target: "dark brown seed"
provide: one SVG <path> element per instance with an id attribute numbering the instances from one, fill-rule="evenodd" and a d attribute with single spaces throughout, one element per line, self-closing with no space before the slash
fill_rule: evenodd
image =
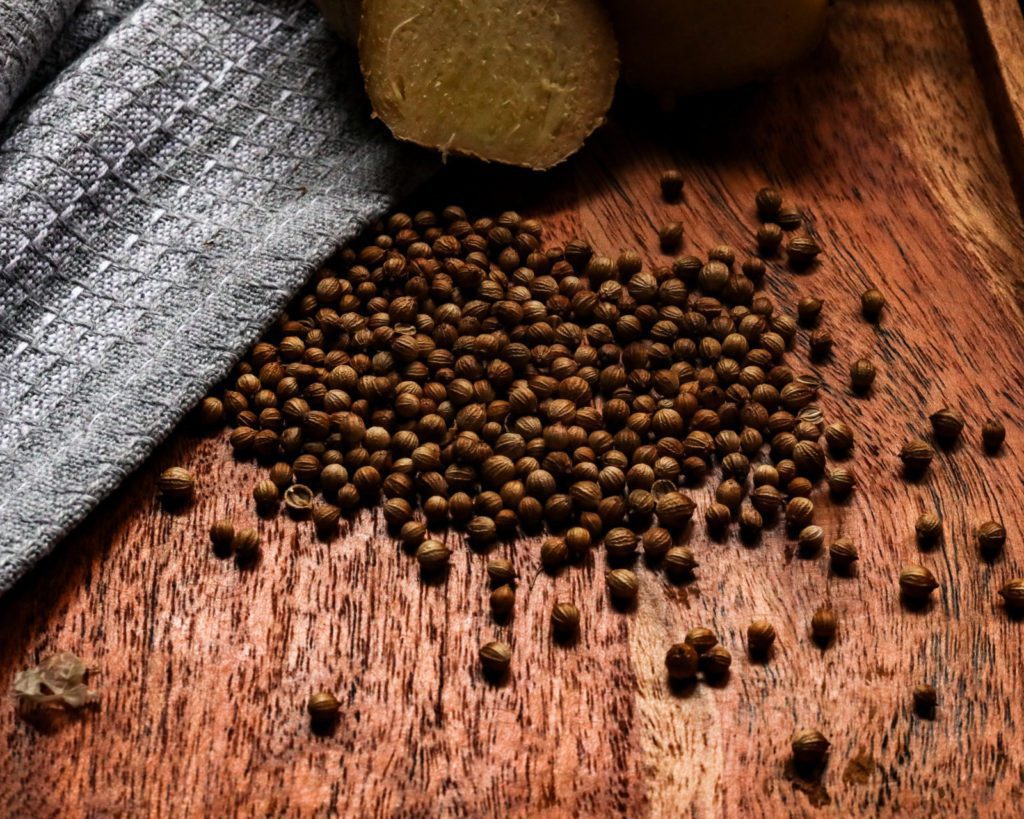
<path id="1" fill-rule="evenodd" d="M 831 494 L 836 498 L 841 499 L 847 497 L 856 486 L 856 478 L 855 474 L 851 468 L 843 466 L 830 470 L 827 481 Z"/>
<path id="2" fill-rule="evenodd" d="M 949 408 L 942 408 L 929 416 L 936 439 L 945 446 L 950 446 L 958 439 L 965 425 L 964 417 L 959 411 Z"/>
<path id="3" fill-rule="evenodd" d="M 816 765 L 820 763 L 828 752 L 830 745 L 829 741 L 816 729 L 802 729 L 794 733 L 791 739 L 791 747 L 794 759 L 799 763 L 809 765 Z"/>
<path id="4" fill-rule="evenodd" d="M 805 297 L 800 299 L 797 305 L 797 313 L 800 323 L 806 326 L 813 326 L 818 320 L 824 303 L 820 299 L 813 297 Z"/>
<path id="5" fill-rule="evenodd" d="M 570 637 L 576 634 L 579 628 L 580 618 L 580 611 L 575 605 L 569 602 L 559 602 L 554 606 L 551 616 L 552 627 L 556 635 L 563 639 Z"/>
<path id="6" fill-rule="evenodd" d="M 700 658 L 700 666 L 706 675 L 713 678 L 725 675 L 728 671 L 731 665 L 732 658 L 730 652 L 722 646 L 716 645 L 711 648 L 704 654 Z"/>
<path id="7" fill-rule="evenodd" d="M 876 375 L 876 370 L 874 364 L 869 360 L 865 358 L 861 358 L 852 363 L 850 371 L 851 385 L 854 391 L 860 393 L 868 392 L 874 382 Z"/>
<path id="8" fill-rule="evenodd" d="M 837 619 L 833 611 L 825 607 L 820 607 L 814 614 L 811 621 L 811 632 L 812 636 L 818 643 L 826 644 L 834 638 L 837 630 Z"/>
<path id="9" fill-rule="evenodd" d="M 996 521 L 987 521 L 979 525 L 976 535 L 980 552 L 985 559 L 990 560 L 996 557 L 1002 550 L 1006 540 L 1006 529 L 1002 524 Z"/>
<path id="10" fill-rule="evenodd" d="M 614 569 L 606 574 L 606 581 L 611 597 L 620 603 L 628 603 L 636 598 L 639 586 L 639 582 L 636 574 L 629 569 Z"/>
<path id="11" fill-rule="evenodd" d="M 829 547 L 829 553 L 831 566 L 839 573 L 847 573 L 855 562 L 859 559 L 858 551 L 852 540 L 847 537 L 840 537 Z"/>
<path id="12" fill-rule="evenodd" d="M 660 180 L 660 186 L 662 198 L 668 202 L 673 202 L 678 201 L 682 193 L 684 182 L 683 176 L 678 170 L 672 169 L 662 173 Z"/>
<path id="13" fill-rule="evenodd" d="M 493 614 L 497 617 L 504 617 L 508 615 L 514 607 L 515 601 L 515 594 L 514 590 L 511 586 L 506 584 L 498 587 L 491 592 L 489 599 L 489 603 Z"/>
<path id="14" fill-rule="evenodd" d="M 211 526 L 210 533 L 210 537 L 215 553 L 221 555 L 225 555 L 230 553 L 235 532 L 233 523 L 229 520 L 224 519 L 216 522 Z"/>
<path id="15" fill-rule="evenodd" d="M 865 319 L 871 322 L 876 322 L 880 319 L 882 311 L 886 303 L 885 297 L 878 289 L 872 288 L 865 291 L 861 296 L 861 305 L 862 313 Z"/>
<path id="16" fill-rule="evenodd" d="M 666 653 L 665 664 L 669 678 L 675 681 L 683 681 L 692 679 L 696 675 L 699 665 L 699 658 L 697 652 L 692 645 L 684 642 L 672 645 Z"/>
<path id="17" fill-rule="evenodd" d="M 920 716 L 925 718 L 929 718 L 933 717 L 937 704 L 937 693 L 934 687 L 929 684 L 920 684 L 913 688 L 912 695 L 915 712 Z"/>
<path id="18" fill-rule="evenodd" d="M 663 226 L 659 231 L 659 243 L 662 251 L 666 253 L 673 253 L 679 250 L 682 243 L 683 233 L 682 225 L 678 222 L 670 222 Z"/>
<path id="19" fill-rule="evenodd" d="M 796 230 L 802 223 L 802 215 L 795 209 L 791 208 L 781 207 L 777 213 L 773 221 L 785 230 L 789 231 Z"/>
<path id="20" fill-rule="evenodd" d="M 811 525 L 803 528 L 800 532 L 798 538 L 798 547 L 801 553 L 805 556 L 811 556 L 819 552 L 823 545 L 824 541 L 824 530 L 819 526 Z"/>
<path id="21" fill-rule="evenodd" d="M 923 567 L 916 565 L 908 565 L 900 572 L 899 581 L 901 591 L 904 597 L 910 602 L 919 603 L 927 600 L 933 590 L 937 588 L 938 584 L 930 571 Z"/>
<path id="22" fill-rule="evenodd" d="M 748 628 L 747 632 L 748 652 L 755 657 L 763 657 L 767 655 L 776 639 L 776 631 L 771 624 L 763 620 L 752 621 Z"/>
<path id="23" fill-rule="evenodd" d="M 692 576 L 694 569 L 699 565 L 690 550 L 684 547 L 676 546 L 669 549 L 664 558 L 664 564 L 667 574 L 674 579 L 684 579 Z"/>
<path id="24" fill-rule="evenodd" d="M 925 473 L 930 465 L 934 455 L 932 447 L 922 440 L 914 438 L 904 444 L 900 452 L 900 457 L 906 474 L 910 477 L 919 477 Z"/>
<path id="25" fill-rule="evenodd" d="M 699 655 L 703 655 L 718 643 L 717 637 L 711 630 L 703 627 L 696 627 L 689 630 L 685 637 L 685 642 L 693 647 Z"/>
<path id="26" fill-rule="evenodd" d="M 802 497 L 796 497 L 789 501 L 786 508 L 786 522 L 789 527 L 795 529 L 800 529 L 809 524 L 813 517 L 814 511 L 814 505 L 808 498 Z"/>
<path id="27" fill-rule="evenodd" d="M 329 724 L 337 719 L 341 705 L 333 693 L 326 691 L 320 691 L 311 695 L 307 702 L 307 711 L 313 723 L 317 725 Z"/>
<path id="28" fill-rule="evenodd" d="M 756 241 L 759 253 L 767 257 L 775 256 L 783 240 L 783 230 L 779 225 L 772 223 L 767 223 L 759 227 L 756 234 Z"/>
<path id="29" fill-rule="evenodd" d="M 936 544 L 942 538 L 942 522 L 940 517 L 934 513 L 927 512 L 921 514 L 918 518 L 915 524 L 915 532 L 918 543 L 922 548 L 927 548 Z"/>
<path id="30" fill-rule="evenodd" d="M 769 221 L 774 219 L 778 214 L 783 202 L 782 194 L 775 187 L 763 187 L 755 194 L 755 203 L 758 215 L 763 221 Z"/>
<path id="31" fill-rule="evenodd" d="M 188 470 L 181 467 L 171 467 L 160 474 L 156 484 L 162 496 L 167 502 L 181 502 L 192 498 L 195 486 L 195 480 L 193 474 Z"/>
<path id="32" fill-rule="evenodd" d="M 997 419 L 992 419 L 985 422 L 982 429 L 982 438 L 983 446 L 987 453 L 994 454 L 998 452 L 1001 448 L 1005 439 L 1005 429 L 1001 421 Z"/>
<path id="33" fill-rule="evenodd" d="M 1015 615 L 1024 612 L 1024 578 L 1015 578 L 1004 585 L 1001 589 L 999 593 L 1003 598 L 1005 608 L 1011 613 Z"/>
<path id="34" fill-rule="evenodd" d="M 787 245 L 786 249 L 790 264 L 795 268 L 803 268 L 809 266 L 821 252 L 821 248 L 815 240 L 809 235 L 799 235 L 793 237 Z"/>
<path id="35" fill-rule="evenodd" d="M 513 583 L 518 579 L 518 575 L 512 563 L 506 559 L 502 558 L 493 558 L 488 561 L 487 568 L 488 575 L 492 584 L 496 586 Z"/>
<path id="36" fill-rule="evenodd" d="M 854 438 L 852 429 L 844 423 L 840 422 L 835 422 L 825 427 L 824 433 L 824 437 L 831 453 L 835 456 L 843 456 L 849 453 L 853 446 Z"/>
<path id="37" fill-rule="evenodd" d="M 483 645 L 480 649 L 479 654 L 481 665 L 485 673 L 495 677 L 503 676 L 508 671 L 511 661 L 511 650 L 505 642 L 493 641 Z"/>

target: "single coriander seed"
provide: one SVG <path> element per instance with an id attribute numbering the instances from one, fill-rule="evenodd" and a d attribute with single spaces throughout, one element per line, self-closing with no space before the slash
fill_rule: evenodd
<path id="1" fill-rule="evenodd" d="M 925 512 L 920 515 L 915 524 L 915 533 L 918 544 L 923 548 L 930 548 L 940 541 L 942 536 L 942 522 L 940 516 L 933 512 Z"/>
<path id="2" fill-rule="evenodd" d="M 882 311 L 886 303 L 885 297 L 878 289 L 872 288 L 862 292 L 861 299 L 861 307 L 864 318 L 870 322 L 877 323 L 881 316 Z"/>
<path id="3" fill-rule="evenodd" d="M 798 229 L 801 225 L 803 220 L 799 211 L 793 208 L 781 207 L 778 211 L 773 221 L 785 230 L 790 231 Z"/>
<path id="4" fill-rule="evenodd" d="M 688 631 L 685 637 L 685 642 L 694 647 L 698 654 L 703 655 L 718 643 L 717 637 L 710 629 L 703 627 L 694 627 Z"/>
<path id="5" fill-rule="evenodd" d="M 833 569 L 841 574 L 845 574 L 849 572 L 853 565 L 859 558 L 859 553 L 851 538 L 845 537 L 840 537 L 829 548 L 830 563 Z"/>
<path id="6" fill-rule="evenodd" d="M 949 408 L 943 408 L 930 415 L 930 420 L 936 439 L 944 446 L 952 446 L 960 436 L 965 424 L 964 416 L 959 411 Z"/>
<path id="7" fill-rule="evenodd" d="M 210 537 L 213 547 L 214 552 L 219 555 L 225 555 L 230 554 L 235 533 L 234 524 L 229 520 L 224 519 L 216 521 L 211 527 L 210 532 Z"/>
<path id="8" fill-rule="evenodd" d="M 818 553 L 822 547 L 824 542 L 824 530 L 819 526 L 811 525 L 805 527 L 799 532 L 798 539 L 798 549 L 803 556 L 812 556 Z"/>
<path id="9" fill-rule="evenodd" d="M 776 639 L 776 632 L 774 628 L 769 622 L 762 620 L 756 620 L 749 625 L 747 630 L 748 652 L 756 658 L 763 658 L 768 654 Z"/>
<path id="10" fill-rule="evenodd" d="M 1005 609 L 1014 616 L 1024 613 L 1024 578 L 1016 578 L 1011 580 L 1001 588 L 999 594 L 1003 597 Z"/>
<path id="11" fill-rule="evenodd" d="M 715 645 L 700 657 L 700 665 L 705 674 L 709 677 L 714 678 L 721 677 L 727 673 L 731 665 L 732 660 L 731 653 L 721 645 Z"/>
<path id="12" fill-rule="evenodd" d="M 834 640 L 838 623 L 835 613 L 830 609 L 826 607 L 820 607 L 814 614 L 811 621 L 811 633 L 814 640 L 823 646 Z"/>
<path id="13" fill-rule="evenodd" d="M 928 569 L 917 565 L 908 565 L 900 572 L 899 583 L 902 595 L 910 603 L 920 604 L 927 600 L 933 591 L 937 588 L 938 584 L 933 575 Z"/>
<path id="14" fill-rule="evenodd" d="M 570 602 L 559 602 L 552 608 L 551 621 L 553 630 L 560 639 L 566 639 L 573 636 L 578 632 L 580 620 L 580 610 Z"/>
<path id="15" fill-rule="evenodd" d="M 977 541 L 980 552 L 984 559 L 992 561 L 1002 550 L 1006 540 L 1006 530 L 1002 523 L 990 520 L 979 525 L 976 534 Z"/>
<path id="16" fill-rule="evenodd" d="M 258 532 L 254 529 L 250 528 L 236 531 L 233 539 L 232 548 L 238 560 L 244 563 L 254 561 L 258 555 L 260 542 Z"/>
<path id="17" fill-rule="evenodd" d="M 660 186 L 662 198 L 667 202 L 676 202 L 681 196 L 684 184 L 684 177 L 678 170 L 670 169 L 662 173 L 660 180 Z"/>
<path id="18" fill-rule="evenodd" d="M 1004 425 L 997 419 L 990 419 L 983 424 L 982 433 L 982 438 L 983 446 L 988 454 L 996 454 L 1001 448 L 1006 436 Z"/>
<path id="19" fill-rule="evenodd" d="M 480 662 L 485 674 L 498 678 L 502 676 L 507 672 L 511 662 L 511 650 L 507 644 L 499 641 L 491 641 L 482 646 L 479 651 Z"/>
<path id="20" fill-rule="evenodd" d="M 311 694 L 307 703 L 307 710 L 312 722 L 316 725 L 321 726 L 329 724 L 336 720 L 339 714 L 341 705 L 333 693 L 326 691 L 321 691 Z"/>
<path id="21" fill-rule="evenodd" d="M 776 255 L 783 239 L 783 231 L 781 227 L 774 223 L 767 223 L 760 226 L 756 233 L 756 242 L 760 255 L 767 257 L 772 257 Z"/>
<path id="22" fill-rule="evenodd" d="M 673 644 L 666 653 L 665 664 L 669 678 L 674 681 L 686 681 L 695 677 L 699 666 L 699 655 L 692 645 L 686 642 Z"/>
<path id="23" fill-rule="evenodd" d="M 678 222 L 671 222 L 664 225 L 659 231 L 659 242 L 662 251 L 666 253 L 673 253 L 678 251 L 681 246 L 683 237 L 683 230 L 682 225 Z"/>
<path id="24" fill-rule="evenodd" d="M 851 386 L 856 393 L 866 393 L 874 383 L 876 375 L 876 369 L 873 363 L 866 358 L 860 358 L 853 362 L 850 369 L 850 374 Z"/>
<path id="25" fill-rule="evenodd" d="M 790 264 L 793 268 L 801 269 L 809 266 L 821 252 L 821 248 L 814 238 L 809 235 L 796 235 L 787 243 L 786 250 Z"/>
<path id="26" fill-rule="evenodd" d="M 514 583 L 518 578 L 518 574 L 510 560 L 502 558 L 493 558 L 488 561 L 487 568 L 487 572 L 492 585 L 499 586 Z"/>
<path id="27" fill-rule="evenodd" d="M 674 546 L 666 552 L 664 560 L 665 569 L 670 578 L 676 581 L 692 577 L 695 568 L 699 565 L 690 550 L 686 547 Z"/>
<path id="28" fill-rule="evenodd" d="M 614 569 L 606 574 L 606 583 L 613 599 L 620 604 L 627 604 L 636 598 L 639 587 L 639 581 L 637 575 L 629 569 Z"/>
<path id="29" fill-rule="evenodd" d="M 796 762 L 807 765 L 816 765 L 820 763 L 828 752 L 830 745 L 829 741 L 816 729 L 802 729 L 794 733 L 791 739 L 791 749 Z"/>
<path id="30" fill-rule="evenodd" d="M 195 480 L 193 474 L 188 470 L 181 467 L 171 467 L 160 474 L 156 484 L 165 502 L 176 503 L 186 501 L 192 497 L 195 486 Z"/>
<path id="31" fill-rule="evenodd" d="M 934 456 L 934 451 L 931 446 L 921 439 L 915 438 L 905 443 L 901 449 L 900 458 L 903 464 L 905 476 L 913 479 L 921 477 L 928 469 Z"/>
<path id="32" fill-rule="evenodd" d="M 416 558 L 423 572 L 436 572 L 447 566 L 450 558 L 451 552 L 441 541 L 430 539 L 422 542 L 416 550 Z"/>
<path id="33" fill-rule="evenodd" d="M 253 489 L 253 496 L 257 506 L 265 509 L 277 504 L 279 499 L 279 491 L 277 485 L 271 480 L 267 479 L 258 482 Z"/>
<path id="34" fill-rule="evenodd" d="M 769 221 L 773 219 L 777 216 L 782 205 L 783 199 L 782 195 L 778 189 L 770 186 L 766 186 L 757 191 L 755 198 L 755 203 L 758 215 L 763 221 Z"/>
<path id="35" fill-rule="evenodd" d="M 805 326 L 812 326 L 818 321 L 823 305 L 823 301 L 815 297 L 808 296 L 800 299 L 797 304 L 797 313 L 799 322 Z"/>

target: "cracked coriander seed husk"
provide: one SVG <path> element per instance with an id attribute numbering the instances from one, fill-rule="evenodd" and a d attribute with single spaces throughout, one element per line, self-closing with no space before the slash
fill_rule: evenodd
<path id="1" fill-rule="evenodd" d="M 776 639 L 776 631 L 770 623 L 764 620 L 757 620 L 750 623 L 747 630 L 748 651 L 753 657 L 763 658 L 770 650 Z"/>
<path id="2" fill-rule="evenodd" d="M 794 733 L 791 739 L 791 748 L 794 759 L 799 763 L 813 765 L 820 763 L 828 752 L 831 743 L 816 729 L 801 729 Z"/>
<path id="3" fill-rule="evenodd" d="M 979 549 L 985 559 L 991 560 L 1001 552 L 1006 540 L 1006 529 L 1002 524 L 996 521 L 986 521 L 978 526 L 976 536 Z"/>
<path id="4" fill-rule="evenodd" d="M 666 653 L 665 664 L 669 679 L 676 681 L 684 681 L 692 679 L 696 675 L 699 665 L 699 656 L 693 646 L 686 642 L 673 644 Z"/>
<path id="5" fill-rule="evenodd" d="M 959 437 L 965 425 L 964 417 L 959 411 L 949 408 L 942 408 L 929 416 L 933 431 L 937 440 L 945 446 L 951 446 Z"/>
<path id="6" fill-rule="evenodd" d="M 840 573 L 847 573 L 855 562 L 859 559 L 859 553 L 851 538 L 845 537 L 840 537 L 829 548 L 830 563 L 834 570 Z"/>
<path id="7" fill-rule="evenodd" d="M 552 608 L 551 620 L 552 626 L 557 636 L 564 639 L 575 635 L 579 629 L 580 615 L 579 609 L 570 602 L 559 602 Z"/>
<path id="8" fill-rule="evenodd" d="M 296 484 L 287 488 L 284 493 L 284 504 L 287 510 L 292 514 L 296 516 L 302 515 L 308 513 L 312 507 L 314 496 L 312 490 L 308 487 L 302 484 Z"/>
<path id="9" fill-rule="evenodd" d="M 187 469 L 180 467 L 171 467 L 160 474 L 157 481 L 157 486 L 164 500 L 174 503 L 185 501 L 192 497 L 195 486 L 195 480 L 193 474 Z"/>
<path id="10" fill-rule="evenodd" d="M 1011 614 L 1018 615 L 1024 613 L 1024 578 L 1016 578 L 1011 580 L 1002 587 L 999 592 L 1004 601 L 1004 606 Z"/>
<path id="11" fill-rule="evenodd" d="M 479 653 L 480 662 L 484 672 L 495 677 L 503 675 L 508 671 L 512 656 L 510 646 L 500 641 L 493 641 L 487 643 L 480 648 Z"/>
<path id="12" fill-rule="evenodd" d="M 882 311 L 886 303 L 885 297 L 878 289 L 872 288 L 862 292 L 861 299 L 861 308 L 863 316 L 867 321 L 875 323 L 880 319 Z"/>
<path id="13" fill-rule="evenodd" d="M 982 433 L 982 441 L 985 451 L 989 454 L 996 454 L 1001 448 L 1005 439 L 1005 428 L 1001 421 L 997 419 L 990 419 L 983 424 Z"/>
<path id="14" fill-rule="evenodd" d="M 489 603 L 493 614 L 499 617 L 505 616 L 511 612 L 514 607 L 515 601 L 515 593 L 511 586 L 507 584 L 498 587 L 491 592 L 489 599 Z"/>
<path id="15" fill-rule="evenodd" d="M 694 627 L 688 631 L 685 637 L 685 642 L 694 647 L 698 654 L 704 654 L 718 643 L 717 637 L 711 630 L 704 627 Z"/>
<path id="16" fill-rule="evenodd" d="M 915 534 L 919 545 L 923 548 L 931 547 L 939 541 L 942 536 L 942 522 L 940 517 L 936 514 L 932 512 L 925 512 L 920 515 L 915 524 Z"/>
<path id="17" fill-rule="evenodd" d="M 899 583 L 902 595 L 910 602 L 919 603 L 924 602 L 939 585 L 933 575 L 928 569 L 917 565 L 908 565 L 900 572 Z"/>
<path id="18" fill-rule="evenodd" d="M 662 173 L 660 180 L 661 197 L 667 202 L 676 202 L 681 196 L 684 184 L 684 176 L 677 170 L 671 169 Z"/>
<path id="19" fill-rule="evenodd" d="M 314 723 L 321 725 L 329 723 L 337 718 L 340 710 L 340 703 L 332 692 L 320 691 L 311 695 L 307 702 L 307 712 Z"/>

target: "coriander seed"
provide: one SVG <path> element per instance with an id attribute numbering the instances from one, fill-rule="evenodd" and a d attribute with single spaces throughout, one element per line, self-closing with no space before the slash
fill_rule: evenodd
<path id="1" fill-rule="evenodd" d="M 958 439 L 965 425 L 964 416 L 959 412 L 950 408 L 943 408 L 930 415 L 930 420 L 935 437 L 944 446 L 952 446 Z"/>
<path id="2" fill-rule="evenodd" d="M 988 454 L 996 454 L 1001 448 L 1006 436 L 1004 425 L 997 419 L 990 419 L 983 424 L 982 433 L 982 438 L 983 446 Z"/>
<path id="3" fill-rule="evenodd" d="M 660 186 L 662 198 L 667 202 L 673 202 L 678 201 L 681 196 L 684 184 L 684 176 L 677 170 L 671 169 L 662 173 L 660 180 Z"/>
<path id="4" fill-rule="evenodd" d="M 1005 609 L 1015 616 L 1024 613 L 1024 578 L 1016 578 L 1011 580 L 1001 588 L 999 594 L 1003 597 Z"/>
<path id="5" fill-rule="evenodd" d="M 685 637 L 685 642 L 694 647 L 698 654 L 703 655 L 718 643 L 717 637 L 711 630 L 704 627 L 694 627 L 688 631 Z"/>
<path id="6" fill-rule="evenodd" d="M 563 537 L 549 537 L 544 540 L 541 549 L 541 561 L 545 569 L 549 571 L 554 571 L 566 564 L 569 558 L 569 550 Z"/>
<path id="7" fill-rule="evenodd" d="M 778 211 L 773 221 L 785 230 L 790 231 L 796 230 L 802 223 L 802 217 L 798 210 L 793 208 L 781 207 Z"/>
<path id="8" fill-rule="evenodd" d="M 287 510 L 295 516 L 299 516 L 307 514 L 312 508 L 314 496 L 312 491 L 309 487 L 302 484 L 294 484 L 286 489 L 284 493 L 284 504 Z"/>
<path id="9" fill-rule="evenodd" d="M 814 614 L 811 621 L 811 633 L 814 640 L 823 646 L 826 645 L 834 639 L 838 625 L 836 616 L 832 610 L 826 607 L 820 607 Z"/>
<path id="10" fill-rule="evenodd" d="M 487 571 L 491 584 L 497 586 L 514 583 L 518 579 L 518 575 L 511 561 L 503 558 L 491 558 L 488 562 L 487 567 Z"/>
<path id="11" fill-rule="evenodd" d="M 925 512 L 920 515 L 915 524 L 915 533 L 918 544 L 923 548 L 930 548 L 940 541 L 942 536 L 942 522 L 940 517 L 936 514 L 932 512 Z"/>
<path id="12" fill-rule="evenodd" d="M 854 564 L 859 558 L 859 554 L 855 545 L 851 539 L 847 537 L 840 537 L 829 547 L 830 564 L 837 573 L 844 574 L 848 573 Z"/>
<path id="13" fill-rule="evenodd" d="M 729 508 L 723 504 L 718 502 L 710 504 L 705 511 L 705 519 L 709 530 L 716 534 L 722 533 L 729 525 L 731 521 L 731 512 Z"/>
<path id="14" fill-rule="evenodd" d="M 480 647 L 479 656 L 482 668 L 485 674 L 495 678 L 499 678 L 508 672 L 511 661 L 511 650 L 507 644 L 499 641 L 491 641 Z"/>
<path id="15" fill-rule="evenodd" d="M 866 393 L 874 383 L 876 375 L 876 370 L 874 364 L 866 358 L 859 358 L 851 365 L 850 374 L 851 386 L 856 393 Z"/>
<path id="16" fill-rule="evenodd" d="M 683 233 L 682 225 L 678 222 L 671 222 L 664 225 L 659 231 L 659 243 L 662 251 L 666 253 L 672 253 L 678 251 L 682 243 Z"/>
<path id="17" fill-rule="evenodd" d="M 665 659 L 665 665 L 670 679 L 677 682 L 689 680 L 696 676 L 699 665 L 699 656 L 694 647 L 687 642 L 674 644 L 668 649 Z"/>
<path id="18" fill-rule="evenodd" d="M 755 196 L 755 203 L 758 216 L 764 221 L 769 221 L 773 219 L 777 216 L 782 205 L 783 199 L 782 195 L 777 188 L 767 186 L 758 190 Z"/>
<path id="19" fill-rule="evenodd" d="M 914 438 L 904 444 L 900 452 L 900 458 L 903 464 L 905 475 L 912 479 L 918 478 L 924 475 L 932 461 L 934 454 L 933 448 L 921 439 Z"/>
<path id="20" fill-rule="evenodd" d="M 323 726 L 335 721 L 339 714 L 341 705 L 333 693 L 326 691 L 321 691 L 311 694 L 307 703 L 307 711 L 314 725 Z"/>
<path id="21" fill-rule="evenodd" d="M 938 583 L 930 571 L 922 566 L 914 565 L 908 565 L 900 572 L 899 583 L 902 595 L 910 603 L 920 604 L 926 601 L 932 592 L 938 587 Z"/>
<path id="22" fill-rule="evenodd" d="M 984 559 L 992 561 L 1002 550 L 1006 540 L 1006 529 L 1002 524 L 996 521 L 986 521 L 978 526 L 976 537 L 979 549 Z"/>
<path id="23" fill-rule="evenodd" d="M 824 303 L 819 298 L 807 296 L 800 299 L 797 304 L 797 313 L 799 322 L 805 326 L 813 326 L 818 320 Z"/>
<path id="24" fill-rule="evenodd" d="M 258 482 L 253 489 L 253 497 L 257 506 L 266 509 L 277 504 L 279 499 L 279 491 L 277 485 L 271 480 L 267 479 Z"/>
<path id="25" fill-rule="evenodd" d="M 721 645 L 715 645 L 700 657 L 700 666 L 704 672 L 708 677 L 715 678 L 722 677 L 728 672 L 732 661 L 731 653 Z"/>
<path id="26" fill-rule="evenodd" d="M 451 553 L 449 549 L 439 540 L 429 539 L 422 542 L 418 547 L 415 554 L 417 561 L 424 572 L 435 572 L 447 567 Z"/>
<path id="27" fill-rule="evenodd" d="M 818 553 L 822 547 L 824 542 L 824 530 L 819 526 L 812 525 L 804 527 L 799 533 L 798 538 L 798 548 L 800 553 L 805 557 L 812 556 Z"/>
<path id="28" fill-rule="evenodd" d="M 490 607 L 495 617 L 500 618 L 507 616 L 514 609 L 515 599 L 515 593 L 513 589 L 509 584 L 500 586 L 492 591 L 489 598 Z"/>
<path id="29" fill-rule="evenodd" d="M 769 622 L 762 620 L 757 620 L 750 623 L 747 630 L 747 641 L 749 654 L 756 658 L 765 658 L 769 652 L 776 639 L 776 632 L 774 628 Z"/>
<path id="30" fill-rule="evenodd" d="M 614 569 L 606 574 L 606 583 L 613 600 L 621 604 L 625 604 L 634 600 L 637 596 L 639 585 L 638 577 L 633 571 L 626 569 Z"/>
<path id="31" fill-rule="evenodd" d="M 787 503 L 785 516 L 787 524 L 791 529 L 798 530 L 809 524 L 813 517 L 814 511 L 814 505 L 808 498 L 802 497 L 795 497 Z"/>
<path id="32" fill-rule="evenodd" d="M 559 639 L 567 639 L 573 636 L 578 632 L 580 620 L 580 610 L 570 602 L 559 602 L 552 608 L 551 621 L 553 630 Z"/>
<path id="33" fill-rule="evenodd" d="M 818 731 L 814 729 L 802 729 L 794 733 L 791 739 L 791 747 L 794 759 L 798 763 L 806 765 L 817 765 L 821 763 L 828 752 L 830 745 L 829 741 Z"/>
<path id="34" fill-rule="evenodd" d="M 322 536 L 330 535 L 336 528 L 340 519 L 340 508 L 332 504 L 321 502 L 315 502 L 312 506 L 312 518 L 316 531 Z"/>
<path id="35" fill-rule="evenodd" d="M 834 344 L 833 334 L 828 329 L 822 328 L 815 328 L 809 336 L 808 342 L 811 358 L 817 361 L 822 361 L 827 359 L 831 354 Z"/>
<path id="36" fill-rule="evenodd" d="M 214 552 L 219 555 L 226 555 L 230 553 L 235 532 L 233 523 L 229 520 L 224 519 L 216 521 L 211 527 L 210 532 L 210 537 L 213 547 Z"/>
<path id="37" fill-rule="evenodd" d="M 741 536 L 744 540 L 750 541 L 756 539 L 761 533 L 763 529 L 763 517 L 757 510 L 751 507 L 744 507 L 740 513 L 739 518 L 739 528 Z"/>
<path id="38" fill-rule="evenodd" d="M 912 693 L 913 704 L 915 712 L 920 716 L 924 718 L 933 718 L 937 704 L 937 693 L 935 688 L 929 684 L 919 684 L 914 687 Z"/>
<path id="39" fill-rule="evenodd" d="M 872 288 L 863 292 L 861 296 L 861 306 L 862 314 L 867 321 L 874 323 L 878 322 L 886 302 L 885 296 L 877 289 Z"/>
<path id="40" fill-rule="evenodd" d="M 160 474 L 157 483 L 162 499 L 169 503 L 178 503 L 186 501 L 192 497 L 195 486 L 195 480 L 193 474 L 188 470 L 181 467 L 171 467 Z"/>
<path id="41" fill-rule="evenodd" d="M 791 266 L 798 269 L 808 267 L 821 252 L 821 248 L 815 240 L 809 235 L 797 235 L 790 239 L 786 248 L 787 255 Z"/>
<path id="42" fill-rule="evenodd" d="M 840 457 L 847 455 L 853 447 L 854 439 L 853 431 L 847 424 L 840 422 L 835 422 L 825 427 L 824 432 L 824 437 L 830 452 L 833 456 Z"/>
<path id="43" fill-rule="evenodd" d="M 666 552 L 664 560 L 665 571 L 675 581 L 692 577 L 695 568 L 699 565 L 688 548 L 679 546 L 673 546 Z"/>
<path id="44" fill-rule="evenodd" d="M 783 239 L 783 231 L 781 227 L 774 223 L 767 223 L 760 226 L 756 233 L 756 243 L 760 254 L 766 257 L 772 257 L 776 255 Z"/>
<path id="45" fill-rule="evenodd" d="M 232 544 L 232 549 L 240 562 L 246 563 L 254 561 L 259 553 L 259 537 L 258 532 L 254 529 L 249 528 L 241 530 L 235 532 Z"/>

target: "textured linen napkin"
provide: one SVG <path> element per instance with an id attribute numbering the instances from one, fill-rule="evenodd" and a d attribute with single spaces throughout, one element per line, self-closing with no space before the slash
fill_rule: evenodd
<path id="1" fill-rule="evenodd" d="M 0 594 L 14 582 L 139 465 L 210 386 L 219 381 L 330 251 L 430 171 L 434 160 L 396 143 L 370 119 L 354 57 L 337 43 L 310 4 L 291 0 L 0 0 L 0 367 Z"/>

